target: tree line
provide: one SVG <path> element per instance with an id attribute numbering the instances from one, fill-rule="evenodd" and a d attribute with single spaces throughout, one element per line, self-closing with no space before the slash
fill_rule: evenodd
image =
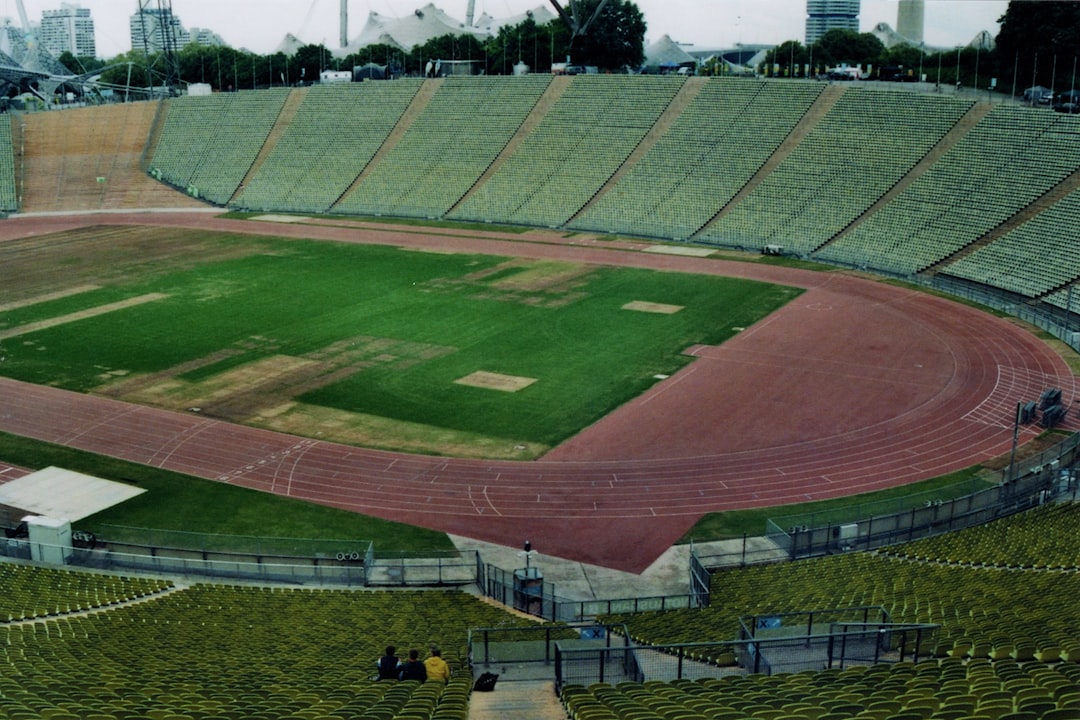
<path id="1" fill-rule="evenodd" d="M 1000 20 L 1001 28 L 992 47 L 965 46 L 933 51 L 910 45 L 899 45 L 888 49 L 874 34 L 837 29 L 825 33 L 818 42 L 807 46 L 793 39 L 782 43 L 767 54 L 760 72 L 785 77 L 802 77 L 821 74 L 828 68 L 845 65 L 888 71 L 892 79 L 924 79 L 929 82 L 1019 94 L 1029 87 L 1039 85 L 1060 90 L 1077 89 L 1077 60 L 1080 55 L 1080 3 L 1069 0 L 1043 0 L 1039 2 L 1011 0 Z"/>
<path id="2" fill-rule="evenodd" d="M 503 26 L 496 35 L 482 39 L 470 33 L 442 35 L 406 51 L 394 45 L 374 44 L 339 58 L 323 44 L 305 44 L 292 53 L 259 54 L 224 46 L 186 45 L 176 53 L 176 69 L 180 84 L 207 83 L 217 90 L 264 88 L 274 86 L 290 86 L 317 81 L 322 71 L 346 71 L 371 63 L 386 67 L 390 76 L 423 76 L 430 61 L 472 61 L 479 72 L 490 75 L 510 75 L 519 63 L 527 65 L 531 72 L 551 72 L 553 65 L 571 60 L 572 64 L 594 66 L 605 72 L 640 68 L 644 60 L 644 40 L 646 26 L 643 13 L 632 0 L 609 0 L 585 35 L 574 36 L 561 18 L 540 25 L 531 15 L 514 26 Z M 58 60 L 74 72 L 82 73 L 102 69 L 102 83 L 123 87 L 146 87 L 154 84 L 152 78 L 160 73 L 164 60 L 160 53 L 147 54 L 140 48 L 107 60 L 77 57 L 65 52 Z M 580 4 L 582 15 L 590 16 L 600 0 L 584 0 Z"/>
<path id="3" fill-rule="evenodd" d="M 449 34 L 429 40 L 407 52 L 393 45 L 375 44 L 340 58 L 322 44 L 306 44 L 290 54 L 282 52 L 262 55 L 228 47 L 189 45 L 177 52 L 177 73 L 182 84 L 206 83 L 219 90 L 289 86 L 316 81 L 323 70 L 346 70 L 372 63 L 385 67 L 392 76 L 423 76 L 429 62 L 470 60 L 485 75 L 510 75 L 518 64 L 525 64 L 533 72 L 551 72 L 553 65 L 570 60 L 573 64 L 595 66 L 602 71 L 636 70 L 643 65 L 646 24 L 642 12 L 632 0 L 610 0 L 585 35 L 574 37 L 561 18 L 541 25 L 531 15 L 515 26 L 505 26 L 493 37 L 479 38 L 471 34 Z M 910 79 L 975 88 L 1019 93 L 1036 84 L 1061 90 L 1076 88 L 1077 59 L 1080 54 L 1080 3 L 1069 0 L 1009 1 L 994 48 L 968 46 L 932 51 L 909 45 L 887 48 L 873 34 L 833 29 L 810 46 L 791 39 L 772 49 L 757 70 L 760 74 L 794 78 L 819 75 L 827 68 L 846 65 L 887 69 L 894 79 Z M 102 81 L 117 86 L 148 87 L 163 58 L 134 50 L 106 61 L 63 54 L 59 61 L 76 73 L 103 69 Z M 600 0 L 581 0 L 582 16 L 590 17 Z M 722 73 L 722 66 L 716 64 L 700 69 L 704 74 Z"/>

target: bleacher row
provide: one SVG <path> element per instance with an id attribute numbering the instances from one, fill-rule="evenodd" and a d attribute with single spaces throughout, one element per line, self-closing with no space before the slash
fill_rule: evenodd
<path id="1" fill-rule="evenodd" d="M 535 75 L 522 78 L 512 84 L 497 82 L 476 82 L 463 78 L 448 78 L 410 126 L 408 131 L 383 162 L 334 208 L 335 212 L 429 218 L 442 217 L 463 197 L 498 156 L 520 127 L 550 83 L 550 76 Z"/>
<path id="2" fill-rule="evenodd" d="M 734 197 L 789 135 L 823 89 L 817 85 L 785 86 L 767 82 L 749 82 L 727 79 L 708 83 L 681 113 L 653 147 L 620 182 L 569 225 L 572 229 L 660 237 L 684 241 L 696 233 Z"/>
<path id="3" fill-rule="evenodd" d="M 11 601 L 13 613 L 27 615 L 43 605 L 61 610 L 33 623 L 0 623 L 0 717 L 21 720 L 48 718 L 55 720 L 218 720 L 283 718 L 341 720 L 466 720 L 472 677 L 466 669 L 468 628 L 528 623 L 464 593 L 437 591 L 368 592 L 201 584 L 164 593 L 140 603 L 110 605 L 97 612 L 82 613 L 73 610 L 86 594 L 69 584 L 69 576 L 78 575 L 82 586 L 98 585 L 102 601 L 131 580 L 26 565 L 17 580 L 2 582 L 5 590 L 34 586 L 38 596 Z M 450 684 L 373 681 L 375 663 L 387 642 L 426 653 L 430 643 L 438 643 L 455 676 Z"/>
<path id="4" fill-rule="evenodd" d="M 284 210 L 319 213 L 328 211 L 346 191 L 386 140 L 420 87 L 420 82 L 410 80 L 392 83 L 372 83 L 317 85 L 309 89 L 295 116 L 258 170 L 232 201 L 235 206 L 250 210 Z"/>
<path id="5" fill-rule="evenodd" d="M 516 151 L 498 171 L 447 216 L 452 219 L 552 227 L 562 227 L 593 197 L 624 162 L 653 126 L 681 87 L 683 80 L 669 77 L 600 76 L 577 76 Z"/>
<path id="6" fill-rule="evenodd" d="M 253 164 L 285 103 L 285 91 L 251 92 L 172 100 L 152 164 L 168 183 L 240 209 L 436 218 L 614 233 L 746 249 L 775 245 L 805 257 L 902 276 L 933 270 L 1065 306 L 1067 287 L 1080 279 L 1080 254 L 1069 252 L 1079 224 L 1075 196 L 1043 208 L 1031 205 L 1080 169 L 1080 118 L 1016 106 L 996 105 L 969 126 L 960 124 L 974 103 L 955 97 L 856 87 L 830 89 L 840 96 L 819 118 L 804 121 L 824 95 L 819 84 L 722 78 L 704 80 L 668 125 L 656 126 L 686 82 L 681 78 L 581 76 L 559 80 L 567 85 L 539 117 L 529 117 L 553 79 L 537 75 L 524 78 L 448 78 L 414 117 L 403 120 L 419 89 L 418 80 L 310 88 L 291 121 L 252 173 Z M 755 186 L 749 184 L 803 121 L 811 123 L 804 136 Z M 1029 214 L 1010 232 L 988 241 L 986 235 L 1021 212 Z M 651 131 L 659 136 L 629 167 L 624 164 Z M 394 131 L 398 137 L 373 166 L 372 159 Z M 889 202 L 866 213 L 891 190 Z M 915 176 L 909 175 L 919 162 L 930 163 Z M 959 140 L 942 141 L 957 127 Z"/>
<path id="7" fill-rule="evenodd" d="M 289 95 L 289 89 L 225 93 L 196 97 L 186 96 L 171 101 L 152 162 L 153 169 L 160 173 L 160 179 L 193 195 L 223 206 L 229 202 L 244 179 L 270 134 Z"/>
<path id="8" fill-rule="evenodd" d="M 818 252 L 817 257 L 896 274 L 918 273 L 960 250 L 1021 210 L 1080 168 L 1080 119 L 1051 113 L 1035 113 L 1017 107 L 997 107 L 893 201 L 853 231 Z M 972 261 L 993 259 L 986 256 Z"/>
<path id="9" fill-rule="evenodd" d="M 903 177 L 955 124 L 973 103 L 931 96 L 855 89 L 845 92 L 826 116 L 808 134 L 793 152 L 742 201 L 699 235 L 703 242 L 759 248 L 770 243 L 804 254 L 813 251 L 858 217 Z"/>
<path id="10" fill-rule="evenodd" d="M 700 611 L 665 613 L 614 618 L 628 623 L 631 634 L 652 643 L 693 642 L 699 638 L 732 639 L 738 636 L 738 617 L 775 612 L 872 605 L 884 607 L 894 622 L 942 624 L 941 632 L 923 652 L 942 657 L 951 653 L 971 657 L 1080 661 L 1080 607 L 1061 599 L 1080 591 L 1080 539 L 1074 531 L 1080 518 L 1079 503 L 1069 503 L 1029 512 L 972 529 L 893 548 L 887 552 L 847 554 L 794 563 L 720 571 L 713 576 L 713 606 Z"/>
<path id="11" fill-rule="evenodd" d="M 0 121 L 0 212 L 15 212 L 18 208 L 18 193 L 16 185 L 13 139 L 12 124 L 15 120 L 11 115 Z"/>
<path id="12" fill-rule="evenodd" d="M 0 716 L 13 719 L 88 720 L 224 720 L 238 718 L 466 720 L 472 675 L 468 671 L 467 631 L 474 627 L 513 627 L 529 623 L 458 591 L 350 591 L 199 584 L 178 589 L 169 581 L 0 563 L 6 621 L 0 621 Z M 1080 611 L 1073 602 L 1080 584 L 1080 502 L 1046 506 L 981 526 L 871 553 L 858 553 L 722 571 L 713 576 L 710 607 L 608 618 L 627 623 L 636 642 L 654 644 L 736 638 L 739 616 L 804 609 L 882 604 L 896 622 L 941 623 L 940 635 L 926 639 L 921 660 L 756 676 L 731 668 L 723 676 L 667 682 L 565 685 L 561 699 L 574 720 L 1061 720 L 1080 715 Z M 438 642 L 456 677 L 449 685 L 373 681 L 374 663 L 386 643 L 423 649 Z"/>
<path id="13" fill-rule="evenodd" d="M 764 676 L 747 675 L 732 667 L 728 675 L 694 680 L 564 686 L 562 698 L 570 717 L 576 720 L 873 720 L 1061 720 L 1080 717 L 1080 611 L 1072 599 L 1079 589 L 1080 539 L 1075 531 L 1080 515 L 1080 504 L 1074 502 L 1046 506 L 981 526 L 901 545 L 876 553 L 855 553 L 767 566 L 723 570 L 713 575 L 710 608 L 617 616 L 607 619 L 626 623 L 636 642 L 656 645 L 738 638 L 739 617 L 802 610 L 881 604 L 895 622 L 940 623 L 940 634 L 926 639 L 921 662 L 904 661 Z M 720 664 L 734 662 L 728 652 Z"/>

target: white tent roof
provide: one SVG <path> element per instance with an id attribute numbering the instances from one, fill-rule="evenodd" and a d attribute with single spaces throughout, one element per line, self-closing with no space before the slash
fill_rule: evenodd
<path id="1" fill-rule="evenodd" d="M 475 20 L 474 29 L 490 36 L 497 35 L 500 29 L 505 26 L 515 26 L 523 22 L 531 16 L 538 26 L 543 26 L 556 19 L 557 15 L 545 5 L 540 5 L 521 14 L 500 18 L 495 18 L 485 13 Z"/>
<path id="2" fill-rule="evenodd" d="M 0 485 L 0 505 L 6 505 L 33 514 L 74 522 L 118 504 L 143 493 L 144 489 L 55 467 L 49 467 Z"/>
<path id="3" fill-rule="evenodd" d="M 306 44 L 290 32 L 285 36 L 275 49 L 275 53 L 282 53 L 290 56 L 295 54 L 299 48 Z"/>
<path id="4" fill-rule="evenodd" d="M 645 51 L 646 64 L 652 66 L 677 65 L 694 62 L 696 60 L 667 35 L 663 35 L 660 39 L 648 46 Z"/>
<path id="5" fill-rule="evenodd" d="M 373 44 L 387 44 L 407 51 L 434 38 L 449 34 L 461 35 L 470 33 L 481 39 L 486 35 L 480 30 L 467 28 L 464 23 L 453 19 L 433 4 L 429 4 L 402 17 L 385 16 L 373 11 L 369 12 L 366 24 L 359 35 L 349 41 L 348 46 L 334 51 L 336 55 L 346 55 Z"/>

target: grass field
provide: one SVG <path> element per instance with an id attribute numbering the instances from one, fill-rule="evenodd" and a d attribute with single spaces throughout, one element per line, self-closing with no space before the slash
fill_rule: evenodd
<path id="1" fill-rule="evenodd" d="M 183 230 L 102 227 L 4 245 L 0 258 L 13 277 L 0 310 L 0 371 L 9 377 L 306 435 L 370 446 L 429 453 L 497 457 L 533 458 L 692 361 L 681 352 L 695 343 L 719 344 L 796 296 L 799 290 L 741 280 L 478 255 L 421 253 L 390 247 L 220 235 Z"/>

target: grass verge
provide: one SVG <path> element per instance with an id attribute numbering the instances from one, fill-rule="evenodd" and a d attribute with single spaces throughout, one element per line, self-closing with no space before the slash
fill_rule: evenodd
<path id="1" fill-rule="evenodd" d="M 997 473 L 990 473 L 982 466 L 976 466 L 961 471 L 892 489 L 828 500 L 775 507 L 706 514 L 680 539 L 678 543 L 704 542 L 764 534 L 768 520 L 773 519 L 785 527 L 796 525 L 820 526 L 891 513 L 920 506 L 928 499 L 953 499 L 992 485 L 996 481 Z"/>
<path id="2" fill-rule="evenodd" d="M 431 554 L 452 551 L 454 546 L 444 533 L 234 486 L 5 433 L 0 433 L 0 457 L 12 464 L 31 469 L 55 466 L 140 487 L 147 491 L 138 497 L 80 521 L 75 529 L 86 530 L 102 536 L 101 530 L 108 525 L 236 536 L 312 539 L 371 540 L 379 553 Z"/>

